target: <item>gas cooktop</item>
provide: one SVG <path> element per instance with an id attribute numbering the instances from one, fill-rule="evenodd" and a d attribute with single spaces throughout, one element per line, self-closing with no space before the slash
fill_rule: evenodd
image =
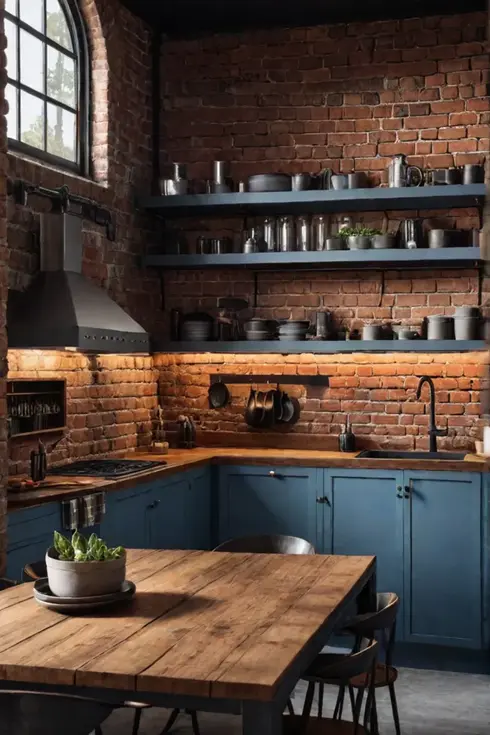
<path id="1" fill-rule="evenodd" d="M 112 459 L 102 459 L 98 460 L 84 460 L 56 467 L 47 471 L 51 475 L 80 476 L 101 477 L 109 479 L 117 478 L 146 471 L 150 469 L 163 466 L 168 464 L 164 461 L 140 460 Z"/>

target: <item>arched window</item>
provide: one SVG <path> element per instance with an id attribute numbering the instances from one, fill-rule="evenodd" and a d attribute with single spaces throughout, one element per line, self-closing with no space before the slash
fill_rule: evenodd
<path id="1" fill-rule="evenodd" d="M 8 41 L 7 54 L 7 68 L 8 80 L 6 92 L 9 109 L 7 120 L 9 147 L 62 167 L 87 175 L 88 171 L 89 136 L 88 113 L 89 75 L 87 45 L 83 22 L 75 0 L 6 0 L 5 17 L 5 30 Z"/>

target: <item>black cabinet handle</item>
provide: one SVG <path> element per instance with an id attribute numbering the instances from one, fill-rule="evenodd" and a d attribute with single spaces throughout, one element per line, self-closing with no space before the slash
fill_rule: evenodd
<path id="1" fill-rule="evenodd" d="M 402 486 L 397 486 L 397 498 L 403 499 L 403 490 Z"/>
<path id="2" fill-rule="evenodd" d="M 323 502 L 329 506 L 331 506 L 330 500 L 329 500 L 328 496 L 324 496 L 323 498 Z"/>
<path id="3" fill-rule="evenodd" d="M 411 496 L 411 491 L 412 489 L 410 485 L 404 487 L 404 497 L 405 499 L 409 499 Z"/>
<path id="4" fill-rule="evenodd" d="M 323 497 L 317 497 L 316 502 L 319 503 L 323 503 L 325 502 L 325 498 Z"/>

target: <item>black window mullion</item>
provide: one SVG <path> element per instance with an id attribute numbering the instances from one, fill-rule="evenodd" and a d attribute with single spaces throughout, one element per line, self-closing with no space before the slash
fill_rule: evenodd
<path id="1" fill-rule="evenodd" d="M 21 75 L 21 59 L 20 36 L 20 27 L 17 22 L 16 30 L 17 42 L 16 55 L 17 53 L 17 78 L 19 85 L 16 92 L 17 116 L 17 140 L 21 142 L 21 93 L 20 89 Z M 16 0 L 17 20 L 18 21 L 20 14 L 20 0 Z"/>
<path id="2" fill-rule="evenodd" d="M 70 0 L 59 0 L 61 10 L 68 28 L 74 51 L 70 51 L 60 44 L 48 38 L 47 14 L 48 16 L 47 0 L 42 0 L 42 33 L 20 19 L 20 0 L 16 0 L 16 17 L 8 13 L 4 14 L 16 25 L 18 80 L 8 79 L 8 83 L 13 86 L 17 109 L 17 141 L 10 140 L 13 147 L 18 143 L 18 149 L 34 156 L 39 152 L 39 158 L 63 166 L 72 171 L 77 171 L 83 175 L 89 173 L 88 154 L 89 135 L 88 130 L 89 121 L 87 117 L 89 108 L 88 90 L 87 86 L 90 76 L 88 64 L 89 59 L 83 22 L 75 3 Z M 60 109 L 75 114 L 75 136 L 74 162 L 48 153 L 48 103 Z M 75 108 L 48 95 L 48 48 L 53 48 L 74 61 L 74 90 Z M 21 33 L 22 29 L 43 43 L 43 68 L 44 80 L 42 88 L 43 92 L 32 89 L 21 82 Z M 38 149 L 21 141 L 22 123 L 22 93 L 29 94 L 42 101 L 42 107 L 44 115 L 42 134 L 43 134 L 43 148 Z"/>

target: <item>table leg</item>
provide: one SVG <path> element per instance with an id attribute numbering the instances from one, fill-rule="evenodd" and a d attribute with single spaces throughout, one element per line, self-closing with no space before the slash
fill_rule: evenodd
<path id="1" fill-rule="evenodd" d="M 242 731 L 243 735 L 281 735 L 282 731 L 282 710 L 275 702 L 258 702 L 248 701 L 243 703 L 243 718 Z"/>
<path id="2" fill-rule="evenodd" d="M 358 610 L 358 614 L 364 613 L 376 611 L 376 593 L 377 589 L 376 580 L 376 572 L 375 570 L 358 596 L 357 600 Z"/>

